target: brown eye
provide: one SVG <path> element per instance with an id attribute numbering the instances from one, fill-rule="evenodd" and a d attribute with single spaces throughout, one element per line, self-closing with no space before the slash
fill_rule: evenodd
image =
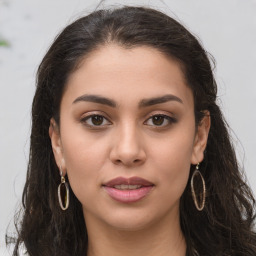
<path id="1" fill-rule="evenodd" d="M 103 122 L 104 118 L 101 116 L 96 115 L 91 117 L 91 122 L 95 125 L 101 125 Z"/>
<path id="2" fill-rule="evenodd" d="M 162 125 L 165 120 L 166 119 L 162 116 L 153 116 L 152 118 L 152 122 L 153 124 L 158 126 Z"/>
<path id="3" fill-rule="evenodd" d="M 147 125 L 151 126 L 160 127 L 164 127 L 172 124 L 177 122 L 178 121 L 174 118 L 166 115 L 160 114 L 156 115 L 154 115 L 149 118 L 146 122 Z"/>
<path id="4" fill-rule="evenodd" d="M 110 123 L 104 116 L 100 115 L 91 115 L 89 116 L 88 116 L 82 119 L 81 122 L 90 127 L 94 127 L 98 126 L 101 127 L 99 126 L 109 125 Z"/>

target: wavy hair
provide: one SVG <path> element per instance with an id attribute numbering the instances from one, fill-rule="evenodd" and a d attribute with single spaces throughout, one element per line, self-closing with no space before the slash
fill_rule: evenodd
<path id="1" fill-rule="evenodd" d="M 239 167 L 226 122 L 219 107 L 216 102 L 217 88 L 213 73 L 213 69 L 207 53 L 196 38 L 182 25 L 172 18 L 154 9 L 143 7 L 125 7 L 99 10 L 77 20 L 65 28 L 57 37 L 43 59 L 38 69 L 36 90 L 32 108 L 32 125 L 30 151 L 26 182 L 23 193 L 21 218 L 16 221 L 18 231 L 13 255 L 19 255 L 19 248 L 24 245 L 29 256 L 35 256 L 74 255 L 79 256 L 86 255 L 87 247 L 87 234 L 81 204 L 70 189 L 70 205 L 67 211 L 61 211 L 58 202 L 57 189 L 60 180 L 58 168 L 55 162 L 48 132 L 51 117 L 59 124 L 60 101 L 68 78 L 76 70 L 83 59 L 91 52 L 99 47 L 109 44 L 114 43 L 126 48 L 145 46 L 152 47 L 175 60 L 180 64 L 188 85 L 192 90 L 195 104 L 194 109 L 196 125 L 199 124 L 205 110 L 209 111 L 211 118 L 211 125 L 204 160 L 201 165 L 201 172 L 205 179 L 207 189 L 206 204 L 204 210 L 200 212 L 195 208 L 190 189 L 189 182 L 182 196 L 180 200 L 180 222 L 187 246 L 187 255 L 200 255 L 215 256 L 220 255 L 245 256 L 256 256 L 256 233 L 252 230 L 255 217 L 255 200 L 250 189 L 246 183 Z M 194 168 L 191 166 L 189 181 Z"/>

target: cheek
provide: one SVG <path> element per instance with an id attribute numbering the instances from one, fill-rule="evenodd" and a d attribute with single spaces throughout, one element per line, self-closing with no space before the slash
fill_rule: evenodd
<path id="1" fill-rule="evenodd" d="M 94 165 L 100 165 L 104 160 L 104 156 L 106 152 L 106 146 L 108 145 L 107 136 L 104 136 L 100 133 L 94 133 L 86 131 L 86 128 L 81 125 L 67 118 L 63 118 L 63 124 L 61 132 L 61 138 L 63 149 L 63 154 L 66 164 L 67 171 L 71 170 L 75 172 L 80 170 L 82 168 L 84 172 L 91 169 L 90 167 Z"/>
<path id="2" fill-rule="evenodd" d="M 107 150 L 106 145 L 108 144 L 101 140 L 101 144 L 98 139 L 94 139 L 90 136 L 85 136 L 85 133 L 77 131 L 72 134 L 63 131 L 62 135 L 63 155 L 65 160 L 66 168 L 69 180 L 70 185 L 73 191 L 78 199 L 85 199 L 90 196 L 98 185 L 100 188 L 101 180 L 101 170 L 106 160 L 106 154 Z"/>
<path id="3" fill-rule="evenodd" d="M 153 160 L 158 171 L 158 180 L 159 184 L 165 187 L 169 192 L 171 194 L 181 195 L 185 189 L 188 179 L 190 170 L 191 162 L 191 157 L 193 150 L 193 142 L 194 138 L 193 131 L 185 131 L 179 130 L 175 135 L 168 138 L 157 146 L 152 152 Z"/>

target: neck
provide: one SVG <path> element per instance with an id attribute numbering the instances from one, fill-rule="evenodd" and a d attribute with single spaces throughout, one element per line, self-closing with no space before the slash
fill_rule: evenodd
<path id="1" fill-rule="evenodd" d="M 161 256 L 185 256 L 186 252 L 186 245 L 184 237 L 180 228 L 179 220 L 179 216 L 177 216 L 178 220 L 164 218 L 159 221 L 139 230 L 122 230 L 107 226 L 107 225 L 98 221 L 93 221 L 92 216 L 87 216 L 86 220 L 88 236 L 88 249 L 87 256 L 101 256 L 105 255 L 118 256 L 126 256 L 130 255 L 137 256 L 145 255 L 150 256 L 156 255 Z"/>

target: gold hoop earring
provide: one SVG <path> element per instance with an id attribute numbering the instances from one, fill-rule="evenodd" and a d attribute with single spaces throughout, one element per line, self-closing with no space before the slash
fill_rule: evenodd
<path id="1" fill-rule="evenodd" d="M 199 162 L 196 167 L 196 169 L 193 174 L 191 178 L 191 190 L 193 199 L 195 206 L 196 207 L 198 211 L 202 211 L 204 208 L 205 207 L 206 191 L 205 181 L 200 171 L 199 170 Z M 197 198 L 196 193 L 194 187 L 194 177 L 198 175 L 199 175 L 201 179 L 202 182 L 203 192 L 204 193 L 200 193 L 199 196 L 200 201 L 199 204 Z"/>
<path id="2" fill-rule="evenodd" d="M 61 177 L 61 182 L 58 187 L 58 196 L 59 204 L 62 210 L 64 211 L 68 209 L 69 205 L 69 189 L 68 184 L 65 180 L 65 176 L 64 178 L 63 174 L 61 169 L 60 173 Z M 65 190 L 64 201 L 64 205 L 63 205 L 61 193 L 61 187 L 64 186 Z"/>

